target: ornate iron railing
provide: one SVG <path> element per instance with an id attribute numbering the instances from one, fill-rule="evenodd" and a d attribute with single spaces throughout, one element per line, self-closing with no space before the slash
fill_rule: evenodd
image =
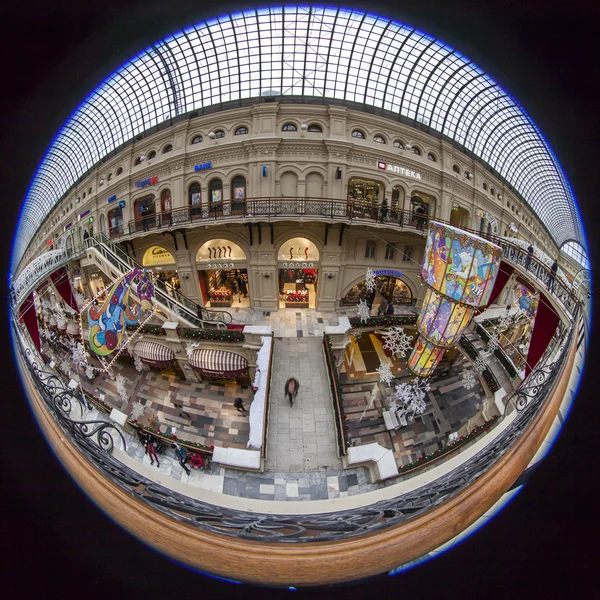
<path id="1" fill-rule="evenodd" d="M 570 328 L 557 359 L 537 367 L 512 397 L 519 409 L 514 421 L 488 445 L 460 466 L 426 485 L 394 498 L 378 502 L 369 506 L 328 513 L 300 515 L 281 515 L 252 512 L 221 507 L 189 497 L 151 481 L 115 459 L 110 452 L 114 444 L 108 430 L 118 428 L 107 422 L 76 422 L 69 417 L 69 407 L 79 399 L 57 382 L 56 377 L 29 363 L 20 336 L 16 335 L 16 347 L 23 357 L 29 377 L 41 395 L 49 411 L 63 430 L 89 461 L 114 483 L 149 506 L 179 521 L 216 533 L 245 539 L 294 543 L 333 540 L 360 535 L 402 523 L 448 500 L 465 487 L 471 484 L 487 471 L 518 441 L 519 437 L 527 428 L 552 390 L 561 373 L 572 342 L 574 328 Z M 95 433 L 101 433 L 100 443 L 93 442 Z M 88 431 L 91 424 L 99 425 L 92 432 Z M 382 482 L 379 486 L 384 487 L 395 482 Z"/>

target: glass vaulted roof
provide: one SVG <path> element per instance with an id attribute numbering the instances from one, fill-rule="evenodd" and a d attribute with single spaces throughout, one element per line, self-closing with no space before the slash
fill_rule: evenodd
<path id="1" fill-rule="evenodd" d="M 378 107 L 396 113 L 456 141 L 493 168 L 531 205 L 559 246 L 572 239 L 586 246 L 582 223 L 570 185 L 547 141 L 522 107 L 486 73 L 459 52 L 420 30 L 386 18 L 349 9 L 314 6 L 286 6 L 244 11 L 197 24 L 157 42 L 123 65 L 102 83 L 84 101 L 59 132 L 39 166 L 25 200 L 15 242 L 13 265 L 17 265 L 35 231 L 57 202 L 85 172 L 113 150 L 143 132 L 178 115 L 225 102 L 257 97 L 268 90 L 277 90 L 279 95 L 307 96 Z"/>

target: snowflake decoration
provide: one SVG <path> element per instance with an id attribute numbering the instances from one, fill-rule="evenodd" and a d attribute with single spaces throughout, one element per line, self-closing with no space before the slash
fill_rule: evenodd
<path id="1" fill-rule="evenodd" d="M 78 342 L 74 342 L 70 344 L 70 348 L 72 353 L 72 362 L 77 366 L 83 367 L 87 365 L 87 361 L 89 354 L 85 349 L 82 343 Z"/>
<path id="2" fill-rule="evenodd" d="M 133 403 L 133 405 L 131 415 L 134 420 L 136 420 L 140 417 L 145 413 L 146 408 L 141 402 L 137 401 Z"/>
<path id="3" fill-rule="evenodd" d="M 124 375 L 118 374 L 115 379 L 116 384 L 117 392 L 124 402 L 128 397 L 127 392 L 125 385 L 126 381 Z"/>
<path id="4" fill-rule="evenodd" d="M 190 360 L 194 351 L 198 346 L 199 348 L 199 343 L 195 342 L 187 342 L 186 347 L 186 355 L 188 359 L 189 360 Z"/>
<path id="5" fill-rule="evenodd" d="M 63 359 L 59 365 L 59 369 L 67 376 L 70 372 L 70 363 L 67 359 Z"/>
<path id="6" fill-rule="evenodd" d="M 388 385 L 392 382 L 393 376 L 390 367 L 389 363 L 381 363 L 377 370 L 380 376 L 380 381 L 385 383 Z"/>
<path id="7" fill-rule="evenodd" d="M 394 357 L 398 356 L 405 357 L 407 352 L 411 349 L 410 341 L 414 338 L 404 333 L 404 329 L 401 327 L 395 327 L 382 334 L 386 339 L 386 340 L 382 348 L 390 350 Z"/>
<path id="8" fill-rule="evenodd" d="M 143 369 L 143 364 L 141 359 L 139 356 L 135 355 L 134 358 L 134 363 L 135 369 L 139 372 L 141 372 Z"/>
<path id="9" fill-rule="evenodd" d="M 494 352 L 500 346 L 498 336 L 494 335 L 489 339 L 487 349 L 488 347 L 489 352 Z"/>
<path id="10" fill-rule="evenodd" d="M 497 327 L 501 329 L 505 329 L 509 327 L 513 322 L 513 315 L 511 315 L 511 313 L 507 311 L 507 312 L 500 317 L 497 324 Z"/>
<path id="11" fill-rule="evenodd" d="M 85 302 L 85 298 L 83 294 L 77 291 L 75 291 L 74 293 L 73 291 L 73 296 L 77 305 L 79 309 L 81 309 Z"/>
<path id="12" fill-rule="evenodd" d="M 373 292 L 375 288 L 375 276 L 371 268 L 368 268 L 366 273 L 365 282 L 366 287 L 369 292 Z"/>
<path id="13" fill-rule="evenodd" d="M 462 383 L 463 387 L 468 390 L 472 389 L 476 383 L 476 379 L 475 375 L 473 371 L 463 371 Z"/>
<path id="14" fill-rule="evenodd" d="M 368 319 L 370 315 L 370 311 L 365 301 L 361 300 L 360 301 L 358 305 L 358 315 L 360 318 L 362 323 L 363 322 L 367 322 Z"/>
<path id="15" fill-rule="evenodd" d="M 91 380 L 94 378 L 94 370 L 92 367 L 88 365 L 86 368 L 85 373 L 86 377 Z"/>
<path id="16" fill-rule="evenodd" d="M 411 384 L 407 383 L 403 383 L 396 385 L 396 392 L 388 396 L 389 406 L 389 410 L 396 413 L 400 423 L 404 426 L 416 416 L 423 413 L 426 409 L 425 394 L 432 388 L 427 380 L 416 379 Z"/>
<path id="17" fill-rule="evenodd" d="M 482 373 L 487 367 L 487 363 L 484 357 L 480 355 L 479 354 L 474 362 L 474 366 L 475 370 L 479 373 Z"/>

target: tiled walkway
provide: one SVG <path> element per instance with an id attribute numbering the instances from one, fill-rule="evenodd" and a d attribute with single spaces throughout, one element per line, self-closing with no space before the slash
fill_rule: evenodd
<path id="1" fill-rule="evenodd" d="M 273 365 L 271 384 L 268 433 L 266 471 L 273 472 L 290 472 L 294 473 L 341 469 L 343 465 L 337 455 L 337 444 L 330 393 L 322 348 L 322 338 L 287 337 L 274 340 Z M 289 377 L 295 377 L 300 383 L 299 393 L 292 407 L 284 396 L 285 383 Z"/>

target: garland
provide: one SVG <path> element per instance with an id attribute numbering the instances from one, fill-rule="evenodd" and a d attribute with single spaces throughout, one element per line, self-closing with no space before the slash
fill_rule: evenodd
<path id="1" fill-rule="evenodd" d="M 240 331 L 220 330 L 216 329 L 210 330 L 202 329 L 180 328 L 178 326 L 177 331 L 178 335 L 187 339 L 215 341 L 240 342 L 245 342 L 245 335 Z"/>
<path id="2" fill-rule="evenodd" d="M 391 316 L 373 317 L 369 317 L 366 323 L 361 321 L 360 317 L 351 317 L 349 320 L 352 328 L 379 327 L 384 327 L 382 326 L 390 327 L 404 325 L 415 325 L 417 321 L 417 315 L 389 315 Z"/>
<path id="3" fill-rule="evenodd" d="M 162 327 L 158 325 L 147 324 L 141 326 L 138 328 L 135 326 L 129 325 L 125 326 L 127 331 L 138 331 L 141 335 L 148 334 L 162 336 L 166 336 L 166 331 Z"/>
<path id="4" fill-rule="evenodd" d="M 323 339 L 323 344 L 333 371 L 333 379 L 328 368 L 328 374 L 330 382 L 330 386 L 332 393 L 333 407 L 336 419 L 336 428 L 337 438 L 340 454 L 346 454 L 345 448 L 349 447 L 348 425 L 342 425 L 343 429 L 340 431 L 339 423 L 345 423 L 346 417 L 343 406 L 343 399 L 342 388 L 337 371 L 335 367 L 335 355 L 328 335 L 324 334 Z M 335 401 L 338 397 L 339 402 Z"/>
<path id="5" fill-rule="evenodd" d="M 442 449 L 437 449 L 431 454 L 422 456 L 416 461 L 407 464 L 399 468 L 399 473 L 402 474 L 419 468 L 430 462 L 439 458 L 455 450 L 469 441 L 476 437 L 491 426 L 499 417 L 496 415 L 482 425 L 474 427 L 471 432 L 455 441 L 447 445 Z"/>

